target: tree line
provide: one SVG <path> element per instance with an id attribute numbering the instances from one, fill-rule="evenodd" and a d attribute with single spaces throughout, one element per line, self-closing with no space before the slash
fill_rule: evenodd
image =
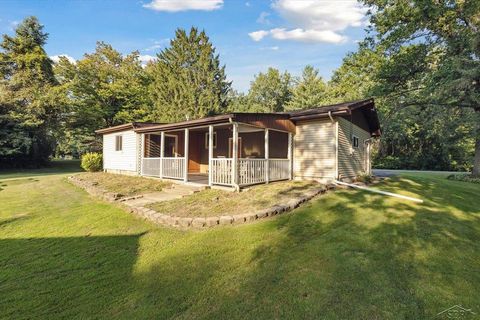
<path id="1" fill-rule="evenodd" d="M 275 112 L 309 108 L 334 103 L 374 97 L 381 120 L 383 135 L 376 147 L 374 165 L 378 167 L 447 170 L 473 170 L 478 176 L 480 167 L 480 67 L 479 4 L 475 2 L 459 2 L 440 4 L 434 1 L 409 2 L 366 0 L 365 4 L 374 10 L 369 11 L 369 33 L 354 52 L 347 54 L 328 82 L 321 78 L 318 69 L 306 65 L 301 76 L 295 78 L 289 72 L 271 68 L 254 76 L 246 94 L 234 91 L 212 43 L 204 32 L 194 28 L 188 31 L 178 29 L 169 46 L 160 52 L 155 60 L 142 67 L 138 51 L 124 56 L 106 43 L 99 42 L 95 50 L 74 63 L 65 58 L 54 64 L 43 49 L 48 36 L 35 16 L 27 18 L 16 28 L 14 36 L 3 35 L 0 56 L 0 158 L 2 166 L 46 162 L 51 156 L 78 155 L 100 148 L 100 143 L 93 133 L 95 129 L 135 121 L 171 122 L 230 112 Z"/>

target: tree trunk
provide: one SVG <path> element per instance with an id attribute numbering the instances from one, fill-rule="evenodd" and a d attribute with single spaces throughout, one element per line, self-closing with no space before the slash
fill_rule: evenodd
<path id="1" fill-rule="evenodd" d="M 480 177 L 480 138 L 477 134 L 475 148 L 475 152 L 473 168 L 472 175 L 476 177 Z"/>
<path id="2" fill-rule="evenodd" d="M 473 166 L 472 175 L 476 177 L 480 177 L 480 108 L 476 108 L 478 109 L 475 109 L 477 115 L 476 124 L 476 135 L 475 152 Z"/>

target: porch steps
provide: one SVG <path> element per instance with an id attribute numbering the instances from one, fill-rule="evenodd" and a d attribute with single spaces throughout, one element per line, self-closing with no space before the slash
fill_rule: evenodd
<path id="1" fill-rule="evenodd" d="M 132 199 L 124 201 L 124 204 L 131 207 L 145 206 L 152 203 L 172 200 L 177 199 L 193 194 L 202 190 L 206 189 L 206 186 L 195 186 L 179 184 L 173 184 L 170 188 L 166 188 L 159 192 L 155 192 L 143 194 L 141 198 Z"/>

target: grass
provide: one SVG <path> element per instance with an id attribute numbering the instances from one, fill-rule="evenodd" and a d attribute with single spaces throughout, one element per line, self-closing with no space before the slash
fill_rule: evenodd
<path id="1" fill-rule="evenodd" d="M 0 197 L 0 319 L 213 319 L 220 318 L 243 319 L 431 319 L 442 310 L 458 304 L 480 313 L 480 208 L 479 201 L 480 185 L 448 180 L 444 176 L 428 174 L 405 175 L 388 180 L 374 187 L 425 199 L 424 205 L 356 190 L 341 190 L 326 195 L 294 212 L 254 224 L 221 227 L 205 231 L 184 231 L 162 228 L 138 219 L 115 206 L 96 199 L 67 182 L 64 174 L 48 174 L 2 181 Z"/>
<path id="2" fill-rule="evenodd" d="M 77 175 L 77 178 L 95 183 L 100 187 L 109 192 L 117 193 L 123 196 L 130 196 L 137 195 L 148 192 L 157 192 L 171 185 L 171 183 L 165 181 L 161 181 L 157 179 L 153 179 L 135 176 L 131 176 L 99 172 L 95 172 L 91 173 L 84 173 Z"/>
<path id="3" fill-rule="evenodd" d="M 253 187 L 240 193 L 224 191 L 213 189 L 201 191 L 185 198 L 156 203 L 149 206 L 160 213 L 169 214 L 175 213 L 175 216 L 190 217 L 203 217 L 234 214 L 240 214 L 254 212 L 255 210 L 264 209 L 286 201 L 291 198 L 298 197 L 307 190 L 319 186 L 318 183 L 293 181 L 288 181 L 284 182 L 278 182 L 267 185 L 261 185 Z"/>

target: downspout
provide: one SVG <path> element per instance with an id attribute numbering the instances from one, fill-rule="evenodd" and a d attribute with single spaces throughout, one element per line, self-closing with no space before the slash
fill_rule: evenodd
<path id="1" fill-rule="evenodd" d="M 332 123 L 334 122 L 334 120 L 332 116 L 332 112 L 330 111 L 329 110 L 328 115 Z"/>

